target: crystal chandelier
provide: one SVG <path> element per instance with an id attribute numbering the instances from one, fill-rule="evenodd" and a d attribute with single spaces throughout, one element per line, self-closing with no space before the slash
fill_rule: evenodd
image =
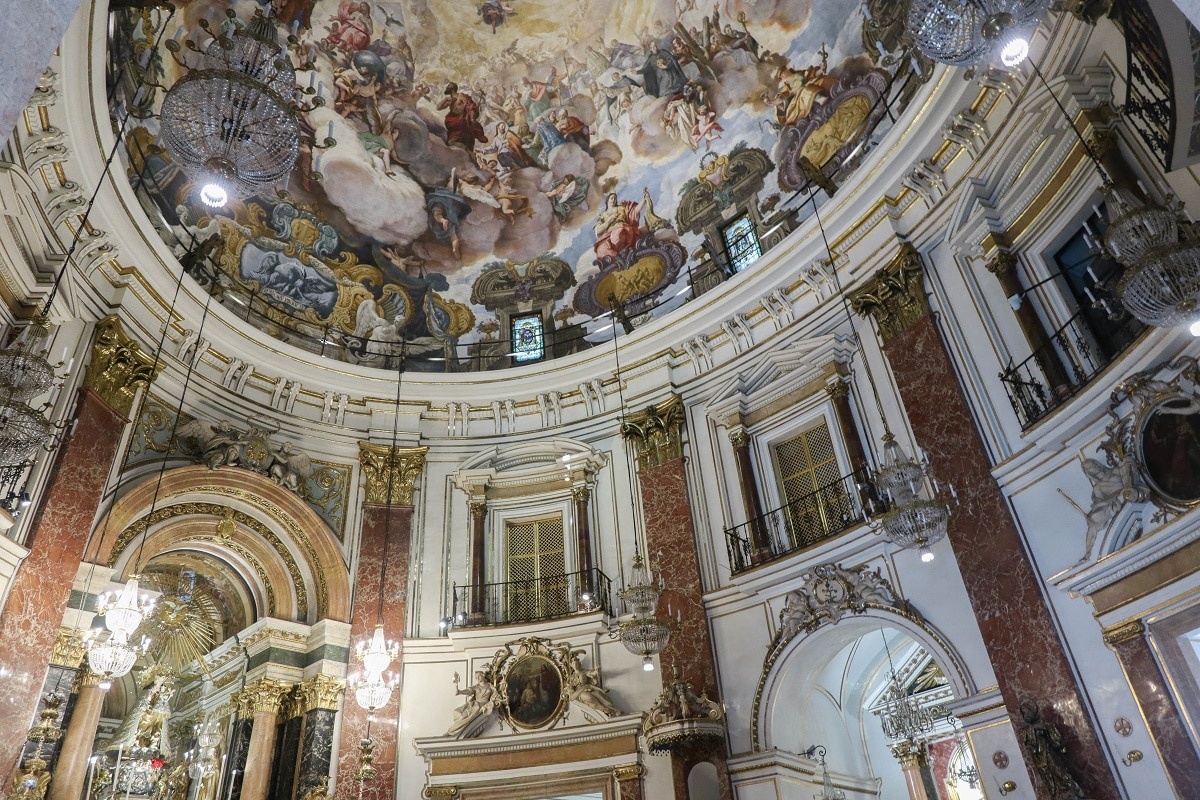
<path id="1" fill-rule="evenodd" d="M 940 498 L 940 488 L 925 457 L 919 460 L 907 455 L 890 432 L 885 433 L 881 465 L 874 477 L 874 484 L 885 502 L 885 508 L 871 524 L 890 542 L 901 548 L 918 550 L 924 563 L 934 560 L 933 545 L 945 538 L 950 514 L 949 505 Z M 927 481 L 932 490 L 933 499 L 924 499 L 923 495 Z M 956 490 L 951 484 L 949 489 L 952 499 L 957 500 Z"/>
<path id="2" fill-rule="evenodd" d="M 662 591 L 661 578 L 657 586 L 641 555 L 637 553 L 634 557 L 629 585 L 618 594 L 633 617 L 617 625 L 615 634 L 629 652 L 642 657 L 643 668 L 646 672 L 654 670 L 652 656 L 659 654 L 666 646 L 671 636 L 671 624 L 657 617 L 657 606 Z"/>
<path id="3" fill-rule="evenodd" d="M 98 611 L 104 618 L 106 628 L 114 634 L 120 634 L 129 639 L 141 624 L 145 616 L 153 610 L 154 602 L 148 597 L 139 597 L 139 575 L 132 575 L 123 588 L 114 602 L 110 594 L 106 593 L 100 597 Z"/>
<path id="4" fill-rule="evenodd" d="M 922 742 L 935 727 L 935 720 L 929 709 L 924 708 L 916 697 L 907 693 L 895 669 L 885 634 L 881 631 L 888 662 L 888 683 L 882 703 L 874 712 L 880 718 L 881 726 L 886 737 L 896 741 L 903 740 L 914 744 Z"/>
<path id="5" fill-rule="evenodd" d="M 298 109 L 295 72 L 285 47 L 280 45 L 273 21 L 259 10 L 245 27 L 236 27 L 230 35 L 211 30 L 205 18 L 199 24 L 213 37 L 204 50 L 189 39 L 185 46 L 200 55 L 191 65 L 178 56 L 182 45 L 172 39 L 166 45 L 186 72 L 165 95 L 161 109 L 160 128 L 161 141 L 173 161 L 201 187 L 201 199 L 207 206 L 222 207 L 231 196 L 249 196 L 277 185 L 290 175 L 299 154 L 300 130 L 297 114 Z M 236 20 L 232 9 L 226 11 L 231 20 Z"/>
<path id="6" fill-rule="evenodd" d="M 107 690 L 111 685 L 112 679 L 124 676 L 130 672 L 139 656 L 146 650 L 149 641 L 144 637 L 135 645 L 129 643 L 128 638 L 122 633 L 111 632 L 107 636 L 93 638 L 89 645 L 87 657 L 89 668 L 101 678 L 99 686 L 103 690 Z"/>
<path id="7" fill-rule="evenodd" d="M 0 349 L 0 466 L 16 466 L 26 463 L 41 447 L 50 445 L 52 426 L 43 413 L 29 406 L 28 401 L 48 390 L 56 380 L 55 368 L 45 358 L 46 342 L 49 331 L 44 319 L 40 316 L 23 329 L 10 346 Z"/>
<path id="8" fill-rule="evenodd" d="M 105 593 L 99 598 L 97 614 L 103 616 L 109 636 L 92 638 L 88 648 L 88 661 L 92 671 L 101 676 L 101 687 L 107 689 L 113 679 L 129 674 L 139 656 L 147 650 L 149 640 L 144 636 L 135 644 L 131 644 L 131 640 L 144 619 L 153 610 L 154 601 L 147 597 L 139 597 L 139 581 L 137 575 L 132 575 L 114 601 L 111 593 Z"/>
<path id="9" fill-rule="evenodd" d="M 811 746 L 800 755 L 817 760 L 822 768 L 822 793 L 814 796 L 814 800 L 846 800 L 844 792 L 834 788 L 827 768 L 826 761 L 827 750 L 825 746 L 820 744 Z"/>
<path id="10" fill-rule="evenodd" d="M 207 720 L 205 722 L 196 724 L 194 730 L 198 751 L 188 767 L 188 776 L 194 780 L 199 781 L 216 772 L 219 767 L 217 752 L 223 740 L 221 726 L 217 721 Z"/>
<path id="11" fill-rule="evenodd" d="M 998 61 L 1008 67 L 1019 65 L 1028 56 L 1031 37 L 1049 6 L 1048 0 L 913 0 L 908 15 L 908 31 L 918 50 L 930 59 L 953 66 L 970 67 Z"/>
<path id="12" fill-rule="evenodd" d="M 387 582 L 388 555 L 393 492 L 397 472 L 396 453 L 398 446 L 398 427 L 405 360 L 405 342 L 402 340 L 400 363 L 397 376 L 392 438 L 384 475 L 387 485 L 380 581 L 378 595 L 377 620 L 371 639 L 357 645 L 356 652 L 363 665 L 365 677 L 352 679 L 357 704 L 368 713 L 368 721 L 373 720 L 375 712 L 387 705 L 398 682 L 396 676 L 384 674 L 401 652 L 399 642 L 386 640 L 383 619 L 384 609 L 384 598 Z"/>

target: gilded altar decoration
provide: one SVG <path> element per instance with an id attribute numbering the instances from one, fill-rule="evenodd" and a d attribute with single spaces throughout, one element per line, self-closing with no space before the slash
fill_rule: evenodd
<path id="1" fill-rule="evenodd" d="M 673 680 L 665 686 L 650 708 L 643 722 L 642 732 L 649 752 L 658 755 L 667 754 L 673 751 L 692 747 L 707 740 L 723 740 L 725 735 L 725 710 L 723 705 L 710 699 L 705 694 L 697 695 L 691 684 L 683 680 L 676 665 Z"/>
<path id="2" fill-rule="evenodd" d="M 492 717 L 498 717 L 502 728 L 506 725 L 514 731 L 547 729 L 565 720 L 572 706 L 578 707 L 585 718 L 593 722 L 602 722 L 620 714 L 601 684 L 599 668 L 585 669 L 580 658 L 584 650 L 572 650 L 569 644 L 555 644 L 539 637 L 528 637 L 507 644 L 496 652 L 490 663 L 475 672 L 473 683 L 460 689 L 458 673 L 454 677 L 456 694 L 467 698 L 456 710 L 446 735 L 457 738 L 473 738 L 480 735 Z"/>
<path id="3" fill-rule="evenodd" d="M 137 392 L 154 381 L 161 366 L 156 364 L 155 359 L 141 349 L 140 345 L 126 334 L 118 318 L 114 315 L 110 315 L 97 322 L 91 356 L 85 372 L 84 386 L 95 393 L 117 412 L 126 417 L 130 415 Z"/>
<path id="4" fill-rule="evenodd" d="M 240 718 L 250 718 L 259 713 L 277 715 L 281 712 L 285 698 L 294 686 L 289 683 L 269 678 L 263 678 L 248 685 L 237 692 L 236 697 Z"/>
<path id="5" fill-rule="evenodd" d="M 415 485 L 424 468 L 428 447 L 399 448 L 360 442 L 360 461 L 365 488 L 364 503 L 370 505 L 384 505 L 413 506 Z"/>
<path id="6" fill-rule="evenodd" d="M 673 395 L 670 399 L 642 411 L 628 414 L 622 429 L 623 436 L 633 443 L 639 470 L 658 466 L 682 458 L 682 428 L 686 415 L 681 396 Z"/>
<path id="7" fill-rule="evenodd" d="M 911 244 L 902 241 L 898 254 L 888 266 L 878 272 L 873 280 L 851 296 L 851 305 L 859 315 L 874 317 L 878 326 L 881 340 L 885 345 L 917 322 L 930 314 L 931 310 L 923 279 L 923 268 L 920 255 Z"/>
<path id="8" fill-rule="evenodd" d="M 323 674 L 319 674 L 299 685 L 298 690 L 301 709 L 305 713 L 312 710 L 321 709 L 337 711 L 340 704 L 340 699 L 346 687 L 346 680 Z"/>
<path id="9" fill-rule="evenodd" d="M 87 646 L 79 629 L 75 628 L 60 627 L 54 646 L 53 654 L 51 658 L 51 664 L 77 669 L 81 666 L 83 658 L 87 651 Z"/>

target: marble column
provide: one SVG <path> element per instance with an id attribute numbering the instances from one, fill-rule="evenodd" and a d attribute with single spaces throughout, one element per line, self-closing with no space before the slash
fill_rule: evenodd
<path id="1" fill-rule="evenodd" d="M 299 691 L 304 722 L 299 751 L 299 770 L 294 797 L 301 800 L 314 788 L 327 785 L 331 772 L 336 719 L 346 685 L 344 680 L 326 675 L 317 675 L 302 684 Z"/>
<path id="2" fill-rule="evenodd" d="M 253 720 L 251 711 L 244 715 L 239 713 L 239 717 L 233 722 L 230 736 L 229 753 L 225 777 L 221 784 L 221 790 L 224 800 L 241 800 L 243 781 L 246 769 L 250 742 L 253 731 Z"/>
<path id="3" fill-rule="evenodd" d="M 1013 312 L 1028 344 L 1035 356 L 1035 360 L 1049 384 L 1049 389 L 1054 396 L 1070 390 L 1072 382 L 1056 352 L 1046 346 L 1049 341 L 1049 333 L 1043 325 L 1032 303 L 1027 299 Z M 997 278 L 1006 296 L 1018 295 L 1025 291 L 1018 274 L 1019 259 L 1015 253 L 1005 250 L 999 250 L 987 264 L 987 270 Z"/>
<path id="4" fill-rule="evenodd" d="M 303 724 L 303 704 L 299 695 L 300 687 L 297 686 L 282 702 L 280 716 L 283 721 L 279 726 L 269 793 L 270 800 L 292 800 L 295 792 L 300 756 L 300 746 Z"/>
<path id="5" fill-rule="evenodd" d="M 638 413 L 628 415 L 623 431 L 636 456 L 649 566 L 662 577 L 666 585 L 659 604 L 659 614 L 664 616 L 669 605 L 673 619 L 677 614 L 679 622 L 660 658 L 660 666 L 676 665 L 685 681 L 690 682 L 698 694 L 703 693 L 712 699 L 718 699 L 713 649 L 702 597 L 703 590 L 683 458 L 682 433 L 685 412 L 681 398 L 674 396 L 669 400 Z M 702 761 L 711 761 L 717 768 L 723 798 L 732 798 L 723 740 L 715 747 L 671 756 L 676 800 L 687 800 L 687 776 L 692 766 Z"/>
<path id="6" fill-rule="evenodd" d="M 591 488 L 586 484 L 578 484 L 572 487 L 576 531 L 577 569 L 580 573 L 581 585 L 580 590 L 591 597 L 595 592 L 593 571 L 594 567 L 593 562 L 589 507 L 591 494 Z"/>
<path id="7" fill-rule="evenodd" d="M 750 449 L 750 438 L 748 432 L 740 426 L 729 432 L 729 438 L 733 447 L 745 512 L 750 525 L 751 563 L 761 563 L 770 559 L 773 555 L 769 535 L 764 524 L 762 507 Z"/>
<path id="8" fill-rule="evenodd" d="M 471 579 L 468 623 L 474 625 L 486 624 L 485 588 L 486 582 L 486 549 L 485 526 L 487 514 L 487 501 L 481 497 L 470 499 L 469 508 L 472 525 L 471 548 Z"/>
<path id="9" fill-rule="evenodd" d="M 247 751 L 245 772 L 241 785 L 241 800 L 267 800 L 273 771 L 279 716 L 285 696 L 292 688 L 291 684 L 269 678 L 262 678 L 239 691 L 238 700 L 241 705 L 243 716 L 251 715 L 253 722 Z"/>
<path id="10" fill-rule="evenodd" d="M 0 622 L 0 673 L 25 678 L 7 681 L 0 703 L 0 718 L 9 722 L 0 726 L 0 786 L 9 786 L 25 739 L 25 730 L 32 724 L 78 566 L 84 558 L 84 547 L 138 390 L 152 381 L 153 360 L 125 335 L 115 317 L 108 317 L 98 323 L 87 371 L 75 405 L 76 433 L 60 445 L 51 468 L 48 483 L 34 511 L 25 545 L 31 552 L 17 570 Z"/>
<path id="11" fill-rule="evenodd" d="M 1086 710 L 1049 609 L 1041 593 L 1041 581 L 1029 560 L 1006 502 L 991 473 L 991 465 L 928 302 L 923 282 L 921 258 L 906 243 L 888 268 L 850 299 L 855 310 L 876 320 L 890 367 L 917 442 L 926 449 L 935 474 L 954 483 L 961 501 L 950 516 L 948 538 L 1014 729 L 1023 730 L 1021 702 L 1035 703 L 1047 720 L 1064 730 L 1071 769 L 1091 800 L 1116 800 L 1121 797 L 1097 733 Z M 1030 770 L 1031 785 L 1041 789 L 1040 779 Z M 935 562 L 929 579 L 939 577 Z M 1026 752 L 1026 764 L 1036 761 Z"/>
<path id="12" fill-rule="evenodd" d="M 855 421 L 850 402 L 849 384 L 845 378 L 839 377 L 829 381 L 825 388 L 832 402 L 836 420 L 849 460 L 852 471 L 865 470 L 869 465 L 865 452 L 861 433 Z"/>
<path id="13" fill-rule="evenodd" d="M 900 764 L 905 778 L 906 788 L 908 792 L 909 800 L 937 800 L 936 794 L 932 799 L 927 793 L 923 772 L 928 763 L 927 755 L 923 746 L 906 741 L 891 745 L 892 752 Z"/>
<path id="14" fill-rule="evenodd" d="M 92 753 L 106 691 L 100 688 L 101 677 L 85 668 L 78 676 L 78 690 L 70 720 L 62 740 L 58 759 L 48 794 L 49 800 L 76 800 L 80 797 L 87 777 L 88 763 Z"/>
<path id="15" fill-rule="evenodd" d="M 638 763 L 632 763 L 613 767 L 613 775 L 617 785 L 618 793 L 616 800 L 643 800 L 643 782 L 644 768 Z"/>
<path id="16" fill-rule="evenodd" d="M 367 641 L 374 631 L 381 590 L 383 597 L 383 615 L 387 638 L 402 642 L 406 623 L 406 596 L 410 559 L 410 545 L 415 485 L 424 467 L 426 448 L 397 448 L 394 457 L 390 457 L 391 447 L 360 443 L 360 455 L 365 487 L 351 623 L 352 643 Z M 395 794 L 399 691 L 388 706 L 376 712 L 374 722 L 369 722 L 367 713 L 348 697 L 343 707 L 334 792 L 337 800 L 390 800 Z M 368 734 L 375 743 L 374 756 L 375 779 L 361 783 L 354 778 L 358 770 L 359 744 Z M 387 586 L 381 587 L 385 539 L 387 543 Z"/>
<path id="17" fill-rule="evenodd" d="M 1173 689 L 1162 673 L 1148 640 L 1146 626 L 1140 621 L 1135 621 L 1104 630 L 1104 641 L 1117 655 L 1176 794 L 1180 797 L 1200 797 L 1200 757 L 1188 734 L 1180 711 L 1173 701 Z"/>

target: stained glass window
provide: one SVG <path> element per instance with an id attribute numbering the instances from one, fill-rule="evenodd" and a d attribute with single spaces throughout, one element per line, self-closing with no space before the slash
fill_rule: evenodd
<path id="1" fill-rule="evenodd" d="M 512 354 L 515 361 L 519 363 L 535 361 L 541 359 L 544 354 L 544 336 L 543 321 L 540 314 L 534 313 L 511 318 L 511 332 Z"/>
<path id="2" fill-rule="evenodd" d="M 730 266 L 731 272 L 739 272 L 757 260 L 762 254 L 761 246 L 752 221 L 748 215 L 742 215 L 724 228 L 722 232 Z"/>

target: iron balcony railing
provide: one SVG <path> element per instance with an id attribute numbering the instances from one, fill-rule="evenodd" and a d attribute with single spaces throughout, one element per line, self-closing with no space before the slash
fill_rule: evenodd
<path id="1" fill-rule="evenodd" d="M 863 519 L 865 505 L 871 498 L 871 487 L 867 470 L 860 469 L 748 522 L 729 528 L 725 532 L 732 573 L 737 574 L 759 564 L 805 549 L 846 530 Z M 770 549 L 770 558 L 755 557 L 756 532 L 760 540 L 765 539 Z"/>
<path id="2" fill-rule="evenodd" d="M 1048 341 L 1022 362 L 1005 370 L 1000 375 L 1010 402 L 1020 421 L 1023 430 L 1027 429 L 1087 386 L 1090 381 L 1134 343 L 1145 329 L 1145 324 L 1130 316 L 1108 331 L 1103 348 L 1087 321 L 1082 309 L 1050 336 Z M 1065 376 L 1066 383 L 1055 384 L 1051 376 Z M 1056 370 L 1050 364 L 1061 364 L 1064 369 Z"/>
<path id="3" fill-rule="evenodd" d="M 1173 169 L 1173 154 L 1175 143 L 1177 112 L 1175 94 L 1175 81 L 1163 35 L 1149 3 L 1144 0 L 1128 0 L 1121 4 L 1121 13 L 1118 17 L 1124 27 L 1128 64 L 1127 94 L 1124 109 L 1124 116 L 1167 171 Z"/>
<path id="4" fill-rule="evenodd" d="M 470 626 L 496 626 L 563 618 L 574 614 L 604 611 L 613 616 L 611 581 L 599 568 L 588 571 L 496 583 L 488 583 L 481 586 L 457 585 L 453 587 L 451 612 L 442 628 Z"/>

